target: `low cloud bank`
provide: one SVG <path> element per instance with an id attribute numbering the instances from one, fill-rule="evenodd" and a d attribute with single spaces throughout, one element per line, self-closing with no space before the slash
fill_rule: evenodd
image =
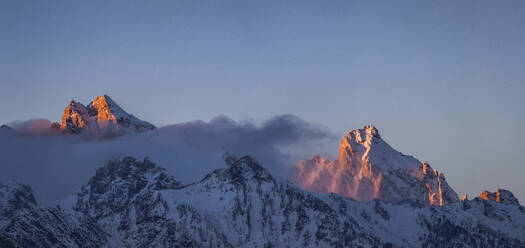
<path id="1" fill-rule="evenodd" d="M 8 124 L 8 127 L 9 126 L 15 130 L 22 133 L 31 135 L 32 134 L 36 134 L 41 135 L 46 134 L 50 134 L 51 121 L 50 121 L 46 119 L 30 119 L 32 120 L 24 121 L 16 121 Z"/>
<path id="2" fill-rule="evenodd" d="M 199 180 L 214 169 L 225 167 L 222 157 L 226 152 L 235 156 L 249 155 L 257 159 L 264 166 L 277 176 L 286 177 L 298 160 L 318 153 L 327 154 L 333 150 L 337 138 L 325 128 L 305 121 L 292 115 L 275 116 L 259 125 L 252 122 L 237 122 L 223 116 L 214 119 L 208 122 L 196 121 L 166 126 L 146 133 L 102 140 L 86 140 L 80 137 L 34 134 L 46 131 L 40 127 L 50 122 L 46 120 L 34 120 L 16 124 L 14 128 L 25 135 L 21 135 L 14 132 L 0 132 L 0 181 L 12 180 L 31 185 L 40 202 L 47 203 L 62 199 L 74 193 L 94 175 L 95 171 L 109 160 L 131 155 L 141 159 L 146 156 L 169 170 L 176 178 L 186 184 Z"/>

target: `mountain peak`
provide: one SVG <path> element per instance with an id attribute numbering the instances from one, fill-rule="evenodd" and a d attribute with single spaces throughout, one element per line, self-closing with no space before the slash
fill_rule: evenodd
<path id="1" fill-rule="evenodd" d="M 61 122 L 60 130 L 65 131 L 76 134 L 82 132 L 80 131 L 87 129 L 91 125 L 88 116 L 88 111 L 84 105 L 78 102 L 76 102 L 72 99 L 64 111 Z"/>
<path id="2" fill-rule="evenodd" d="M 104 94 L 104 95 L 99 96 L 95 97 L 91 104 L 98 109 L 99 108 L 105 108 L 118 107 L 120 108 L 109 96 Z"/>
<path id="3" fill-rule="evenodd" d="M 225 162 L 229 167 L 227 168 L 219 169 L 207 175 L 203 180 L 209 179 L 215 177 L 221 178 L 220 181 L 225 182 L 231 183 L 235 185 L 245 185 L 247 182 L 252 181 L 259 183 L 266 182 L 271 182 L 275 183 L 275 180 L 270 173 L 255 160 L 249 156 L 244 156 L 240 158 L 228 155 L 225 155 L 223 158 Z"/>
<path id="4" fill-rule="evenodd" d="M 355 142 L 356 143 L 362 144 L 368 141 L 370 141 L 374 138 L 381 138 L 381 137 L 378 130 L 375 126 L 371 125 L 367 125 L 360 129 L 351 130 L 345 137 L 346 138 Z"/>
<path id="5" fill-rule="evenodd" d="M 244 156 L 239 159 L 231 158 L 226 158 L 225 161 L 231 166 L 227 170 L 232 177 L 232 182 L 238 179 L 245 180 L 251 178 L 258 180 L 267 181 L 273 181 L 273 178 L 267 170 L 263 167 L 256 161 L 249 156 Z"/>
<path id="6" fill-rule="evenodd" d="M 96 101 L 97 100 L 102 100 L 100 99 L 106 100 L 110 100 L 112 99 L 108 96 L 110 95 L 104 94 L 103 95 L 97 96 L 96 96 L 94 100 Z"/>
<path id="7" fill-rule="evenodd" d="M 382 139 L 376 127 L 370 125 L 359 129 L 353 130 L 343 137 L 340 146 L 338 159 L 332 161 L 315 157 L 310 160 L 302 160 L 297 164 L 298 170 L 296 179 L 299 185 L 304 189 L 322 193 L 332 192 L 361 201 L 369 201 L 375 199 L 398 201 L 409 199 L 415 199 L 440 206 L 459 201 L 457 194 L 448 185 L 443 175 L 434 170 L 428 162 L 422 163 L 413 157 L 398 152 Z"/>
<path id="8" fill-rule="evenodd" d="M 78 198 L 75 209 L 96 218 L 107 215 L 113 211 L 119 211 L 124 206 L 128 204 L 136 195 L 145 190 L 153 189 L 157 190 L 164 189 L 176 189 L 181 187 L 181 183 L 167 173 L 165 169 L 155 164 L 147 156 L 142 162 L 132 157 L 128 156 L 118 160 L 111 161 L 101 168 L 97 170 L 95 176 L 91 178 L 87 184 L 82 187 L 80 192 L 77 194 Z"/>
<path id="9" fill-rule="evenodd" d="M 428 162 L 426 160 L 423 164 L 422 170 L 424 175 L 429 175 L 438 176 L 438 174 L 437 170 L 433 169 L 432 168 Z"/>
<path id="10" fill-rule="evenodd" d="M 367 132 L 367 134 L 372 136 L 373 137 L 381 138 L 381 137 L 378 130 L 375 126 L 371 125 L 367 125 L 362 128 Z"/>
<path id="11" fill-rule="evenodd" d="M 172 177 L 168 175 L 167 171 L 153 162 L 146 156 L 142 162 L 131 156 L 127 156 L 119 160 L 112 160 L 103 167 L 98 169 L 95 176 L 89 182 L 91 189 L 94 189 L 94 185 L 101 185 L 103 189 L 112 179 L 120 182 L 129 181 L 128 185 L 147 187 L 145 186 L 153 187 L 157 189 L 172 188 L 176 188 L 182 185 Z M 142 179 L 143 183 L 136 183 Z"/>
<path id="12" fill-rule="evenodd" d="M 353 164 L 369 163 L 373 165 L 385 168 L 383 169 L 404 167 L 409 168 L 418 168 L 421 163 L 409 156 L 402 157 L 400 162 L 398 159 L 386 159 L 397 157 L 401 154 L 382 139 L 377 128 L 371 125 L 367 125 L 360 129 L 353 130 L 343 137 L 340 144 L 338 161 L 341 163 L 355 163 Z"/>
<path id="13" fill-rule="evenodd" d="M 118 129 L 119 126 L 118 119 L 122 119 L 130 115 L 127 113 L 119 106 L 107 95 L 97 96 L 88 106 L 89 111 L 92 116 L 96 116 L 96 121 L 100 128 L 111 128 Z"/>
<path id="14" fill-rule="evenodd" d="M 87 106 L 86 106 L 72 99 L 66 108 L 62 117 L 62 121 L 60 125 L 60 130 L 67 133 L 78 134 L 87 130 L 89 130 L 94 133 L 100 133 L 112 136 L 116 134 L 119 135 L 130 132 L 141 132 L 154 129 L 155 127 L 151 124 L 141 120 L 126 112 L 115 102 L 107 95 L 98 96 Z"/>

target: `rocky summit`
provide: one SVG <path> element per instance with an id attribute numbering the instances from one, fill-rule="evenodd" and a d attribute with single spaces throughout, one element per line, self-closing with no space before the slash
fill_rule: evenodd
<path id="1" fill-rule="evenodd" d="M 448 184 L 443 174 L 432 168 L 428 162 L 422 163 L 414 157 L 398 152 L 382 139 L 377 129 L 373 126 L 365 126 L 364 128 L 351 131 L 342 139 L 339 150 L 339 157 L 332 161 L 316 156 L 311 159 L 298 161 L 297 172 L 295 180 L 299 186 L 306 190 L 322 193 L 334 193 L 361 201 L 370 201 L 374 199 L 378 199 L 396 202 L 406 200 L 416 200 L 438 206 L 442 206 L 460 201 L 457 194 Z"/>
<path id="2" fill-rule="evenodd" d="M 125 111 L 107 95 L 103 95 L 95 98 L 91 103 L 86 106 L 81 103 L 71 100 L 65 109 L 61 119 L 61 123 L 53 123 L 51 128 L 58 130 L 63 133 L 72 134 L 89 133 L 87 134 L 108 136 L 115 135 L 120 135 L 128 133 L 144 132 L 145 131 L 155 129 L 155 126 L 145 121 L 139 119 Z"/>

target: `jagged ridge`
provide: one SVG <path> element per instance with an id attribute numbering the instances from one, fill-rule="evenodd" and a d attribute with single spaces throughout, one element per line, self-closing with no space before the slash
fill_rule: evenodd
<path id="1" fill-rule="evenodd" d="M 379 201 L 359 202 L 333 194 L 321 195 L 304 191 L 292 184 L 275 177 L 251 157 L 226 158 L 227 168 L 215 170 L 200 181 L 183 186 L 163 169 L 147 159 L 139 161 L 131 157 L 126 157 L 120 160 L 113 160 L 98 170 L 77 195 L 74 211 L 61 208 L 37 208 L 17 213 L 0 233 L 0 244 L 8 244 L 16 247 L 37 244 L 42 246 L 93 247 L 306 247 L 446 247 L 525 247 L 525 210 L 509 192 L 501 190 L 498 198 L 486 200 L 481 198 L 448 204 L 443 207 L 435 207 L 414 199 L 395 202 Z"/>

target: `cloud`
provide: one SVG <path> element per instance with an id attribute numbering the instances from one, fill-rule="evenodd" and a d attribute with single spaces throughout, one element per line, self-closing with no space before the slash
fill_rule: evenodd
<path id="1" fill-rule="evenodd" d="M 18 131 L 23 133 L 30 134 L 50 134 L 51 132 L 50 128 L 51 126 L 51 121 L 50 121 L 46 119 L 30 119 L 32 120 L 22 121 L 18 121 L 10 123 L 7 125 Z"/>
<path id="2" fill-rule="evenodd" d="M 102 140 L 87 140 L 69 136 L 14 135 L 7 133 L 0 133 L 0 149 L 3 153 L 0 157 L 0 181 L 12 180 L 21 182 L 32 186 L 40 202 L 50 202 L 61 199 L 78 191 L 94 174 L 96 169 L 104 165 L 108 160 L 130 155 L 141 159 L 146 156 L 166 168 L 179 180 L 186 184 L 199 180 L 212 170 L 226 166 L 221 157 L 226 153 L 237 156 L 248 155 L 252 156 L 277 176 L 285 177 L 290 167 L 294 166 L 297 161 L 320 151 L 332 151 L 336 137 L 325 128 L 305 121 L 292 115 L 275 116 L 259 125 L 250 121 L 237 122 L 223 116 L 218 117 L 208 122 L 195 121 L 166 126 L 146 133 Z M 38 130 L 43 121 L 35 121 L 18 126 L 25 130 Z"/>

